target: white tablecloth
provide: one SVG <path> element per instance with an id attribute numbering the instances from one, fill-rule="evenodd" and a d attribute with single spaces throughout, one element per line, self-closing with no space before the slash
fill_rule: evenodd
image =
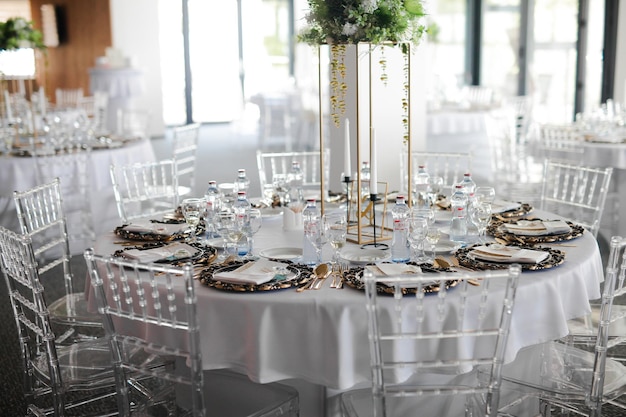
<path id="1" fill-rule="evenodd" d="M 122 165 L 156 160 L 152 145 L 148 140 L 140 140 L 118 148 L 92 150 L 90 157 L 91 205 L 93 224 L 97 235 L 103 234 L 119 224 L 119 220 L 109 170 L 111 163 Z M 13 198 L 13 191 L 24 191 L 39 185 L 37 177 L 36 161 L 33 157 L 0 156 L 0 171 L 2 178 L 0 182 L 0 225 L 15 231 L 19 231 L 19 224 Z M 69 165 L 67 175 L 77 175 L 76 166 Z"/>
<path id="2" fill-rule="evenodd" d="M 364 293 L 351 287 L 342 290 L 330 289 L 328 280 L 322 289 L 298 293 L 293 289 L 268 292 L 240 293 L 228 292 L 197 285 L 196 289 L 203 361 L 205 369 L 229 367 L 248 375 L 253 381 L 268 382 L 296 378 L 334 389 L 343 390 L 371 380 Z M 599 298 L 599 284 L 602 278 L 602 265 L 597 243 L 591 235 L 586 235 L 567 243 L 574 246 L 558 246 L 567 254 L 565 263 L 550 270 L 523 273 L 519 285 L 506 357 L 510 361 L 522 347 L 561 337 L 567 333 L 566 321 L 571 318 L 581 316 L 590 311 L 589 300 Z M 302 232 L 283 232 L 281 219 L 265 219 L 255 241 L 256 251 L 267 247 L 302 247 Z M 109 255 L 118 248 L 112 242 L 117 238 L 111 233 L 98 239 L 96 252 Z M 158 332 L 147 336 L 158 338 Z"/>

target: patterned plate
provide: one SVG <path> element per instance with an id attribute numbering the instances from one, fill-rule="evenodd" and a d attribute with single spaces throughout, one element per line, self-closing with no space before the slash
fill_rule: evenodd
<path id="1" fill-rule="evenodd" d="M 198 250 L 190 257 L 177 259 L 174 261 L 163 260 L 154 262 L 157 263 L 167 263 L 176 266 L 181 266 L 190 262 L 194 264 L 194 266 L 210 265 L 217 257 L 217 251 L 215 248 L 209 247 L 196 243 L 187 243 Z M 123 256 L 123 252 L 131 249 L 146 250 L 165 246 L 169 244 L 169 242 L 152 242 L 139 245 L 125 247 L 114 252 L 112 256 L 119 257 Z"/>
<path id="2" fill-rule="evenodd" d="M 460 265 L 475 270 L 487 270 L 504 269 L 511 265 L 511 263 L 498 262 L 479 259 L 475 259 L 470 253 L 475 246 L 483 246 L 479 244 L 458 249 L 454 255 L 457 258 Z M 539 251 L 545 251 L 550 254 L 544 261 L 535 264 L 527 263 L 520 263 L 522 270 L 540 270 L 552 268 L 562 264 L 565 259 L 565 253 L 559 250 L 545 247 L 536 247 L 528 245 L 518 245 L 515 246 L 523 249 L 529 249 Z"/>
<path id="3" fill-rule="evenodd" d="M 190 236 L 190 232 L 188 229 L 182 232 L 175 233 L 170 235 L 158 233 L 140 232 L 131 231 L 126 229 L 127 225 L 123 225 L 115 228 L 114 233 L 124 239 L 139 241 L 156 242 L 168 242 L 174 240 L 185 239 Z M 167 219 L 162 221 L 158 220 L 150 220 L 151 223 L 158 224 L 184 224 L 184 221 L 179 221 L 172 219 Z M 199 236 L 205 232 L 205 225 L 204 220 L 201 220 L 196 230 L 196 235 Z"/>
<path id="4" fill-rule="evenodd" d="M 531 212 L 532 212 L 533 208 L 530 204 L 526 203 L 520 203 L 519 207 L 514 209 L 499 213 L 493 215 L 493 217 L 497 219 L 500 218 L 507 218 L 505 219 L 523 216 Z"/>
<path id="5" fill-rule="evenodd" d="M 345 273 L 344 278 L 344 283 L 353 288 L 359 290 L 364 290 L 365 286 L 362 279 L 364 267 L 354 267 Z M 412 262 L 407 264 L 419 266 L 424 273 L 452 272 L 451 268 L 435 268 L 430 264 L 419 264 Z M 377 293 L 394 295 L 394 288 L 381 283 L 377 283 Z M 436 284 L 422 288 L 424 293 L 435 293 L 439 291 L 439 285 L 437 284 Z M 403 294 L 415 294 L 417 290 L 416 288 L 403 288 L 402 290 Z M 457 280 L 446 281 L 446 288 L 451 288 L 457 285 L 459 281 Z"/>
<path id="6" fill-rule="evenodd" d="M 213 279 L 214 272 L 226 270 L 230 271 L 234 270 L 251 261 L 236 261 L 227 265 L 219 264 L 211 265 L 200 273 L 199 279 L 201 283 L 215 289 L 228 291 L 241 292 L 249 292 L 270 291 L 298 287 L 304 285 L 311 280 L 311 269 L 307 266 L 295 264 L 287 261 L 283 262 L 290 273 L 294 274 L 294 278 L 283 280 L 273 280 L 259 285 L 224 282 Z"/>
<path id="7" fill-rule="evenodd" d="M 513 220 L 495 219 L 495 217 L 487 228 L 487 234 L 510 243 L 513 243 L 523 245 L 533 245 L 543 243 L 550 243 L 569 240 L 577 238 L 583 235 L 585 229 L 581 226 L 568 221 L 566 222 L 570 227 L 570 231 L 566 233 L 547 235 L 536 235 L 531 236 L 515 234 L 508 231 L 503 227 L 503 224 L 508 223 L 513 224 L 518 220 Z M 532 219 L 535 220 L 542 220 L 540 219 Z"/>

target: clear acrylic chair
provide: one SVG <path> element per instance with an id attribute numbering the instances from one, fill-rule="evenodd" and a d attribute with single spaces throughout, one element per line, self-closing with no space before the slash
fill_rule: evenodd
<path id="1" fill-rule="evenodd" d="M 173 128 L 173 154 L 172 158 L 175 162 L 177 167 L 179 196 L 191 195 L 195 186 L 196 157 L 200 127 L 200 123 L 195 123 Z"/>
<path id="2" fill-rule="evenodd" d="M 417 174 L 419 165 L 424 165 L 430 176 L 438 176 L 443 178 L 443 183 L 444 189 L 450 192 L 454 189 L 455 184 L 459 183 L 463 179 L 463 175 L 468 172 L 471 173 L 473 157 L 471 153 L 439 152 L 431 152 L 413 151 L 411 160 L 412 174 Z M 408 183 L 407 170 L 408 152 L 403 150 L 400 160 L 401 183 L 401 190 L 407 192 Z"/>
<path id="3" fill-rule="evenodd" d="M 320 192 L 323 193 L 323 198 L 328 199 L 329 193 L 330 167 L 330 153 L 329 149 L 324 149 L 324 166 L 323 173 L 325 186 L 323 192 L 321 188 L 322 169 L 320 167 L 320 151 L 292 152 L 269 152 L 257 151 L 257 165 L 259 173 L 260 187 L 262 194 L 272 189 L 273 174 L 286 174 L 291 170 L 293 160 L 299 162 L 303 175 L 303 189 L 306 196 L 320 198 Z"/>
<path id="4" fill-rule="evenodd" d="M 14 191 L 14 200 L 22 233 L 31 239 L 35 257 L 37 261 L 37 273 L 43 279 L 62 273 L 65 292 L 63 296 L 49 304 L 50 317 L 53 322 L 66 328 L 63 334 L 59 335 L 59 342 L 101 334 L 102 324 L 99 314 L 89 312 L 83 292 L 75 291 L 76 286 L 74 282 L 75 278 L 71 266 L 71 259 L 70 247 L 60 183 L 60 179 L 56 178 L 52 181 L 23 192 Z"/>
<path id="5" fill-rule="evenodd" d="M 134 220 L 145 216 L 172 213 L 177 207 L 179 202 L 178 189 L 178 181 L 176 173 L 176 164 L 170 159 L 156 162 L 138 163 L 124 166 L 110 165 L 110 173 L 119 216 L 122 221 L 127 224 Z"/>
<path id="6" fill-rule="evenodd" d="M 415 415 L 415 410 L 419 410 L 419 416 L 441 416 L 464 415 L 483 416 L 496 416 L 499 400 L 500 372 L 504 358 L 518 281 L 521 271 L 520 265 L 512 265 L 507 269 L 480 272 L 427 274 L 416 274 L 401 276 L 376 276 L 367 270 L 364 277 L 372 376 L 372 388 L 349 391 L 341 395 L 344 414 L 350 417 Z M 436 283 L 440 289 L 428 295 L 424 292 Z M 377 292 L 382 287 L 386 292 Z M 393 295 L 386 293 L 393 289 Z"/>
<path id="7" fill-rule="evenodd" d="M 80 108 L 84 111 L 90 122 L 90 128 L 97 134 L 105 134 L 108 130 L 107 126 L 108 108 L 108 93 L 101 91 L 97 91 L 91 96 L 87 96 L 83 97 L 80 103 Z"/>
<path id="8" fill-rule="evenodd" d="M 8 292 L 17 329 L 17 333 L 21 354 L 21 363 L 15 366 L 23 366 L 23 384 L 30 415 L 40 415 L 47 411 L 46 415 L 65 416 L 67 411 L 73 410 L 73 415 L 81 415 L 78 407 L 98 401 L 98 410 L 106 410 L 106 399 L 115 395 L 113 375 L 110 363 L 110 353 L 105 340 L 85 341 L 63 346 L 57 344 L 51 327 L 50 318 L 44 295 L 44 289 L 40 281 L 30 237 L 26 235 L 19 235 L 0 226 L 0 266 L 7 282 Z M 116 403 L 109 401 L 113 408 Z"/>
<path id="9" fill-rule="evenodd" d="M 602 416 L 602 406 L 608 404 L 622 409 L 620 416 L 626 412 L 626 403 L 618 398 L 626 393 L 626 366 L 606 355 L 610 345 L 623 342 L 623 338 L 611 338 L 611 328 L 616 318 L 612 311 L 615 297 L 622 293 L 626 271 L 626 260 L 624 253 L 626 242 L 622 237 L 612 237 L 609 261 L 606 271 L 601 301 L 599 306 L 596 333 L 588 336 L 583 343 L 591 348 L 584 349 L 572 340 L 547 342 L 542 344 L 531 346 L 520 351 L 515 361 L 503 367 L 503 391 L 522 393 L 530 398 L 539 399 L 540 410 L 545 417 L 554 412 L 597 417 Z M 501 412 L 508 412 L 509 404 L 502 405 Z"/>
<path id="10" fill-rule="evenodd" d="M 66 109 L 79 108 L 82 99 L 84 95 L 82 88 L 74 88 L 70 89 L 58 88 L 55 91 L 56 104 L 56 108 L 61 109 Z"/>
<path id="11" fill-rule="evenodd" d="M 595 238 L 598 234 L 612 174 L 612 168 L 595 168 L 547 160 L 544 164 L 544 176 L 540 204 L 541 209 L 554 213 L 584 226 Z"/>
<path id="12" fill-rule="evenodd" d="M 486 129 L 491 152 L 491 164 L 494 175 L 493 183 L 498 197 L 506 200 L 537 204 L 540 200 L 543 177 L 543 160 L 534 157 L 531 147 L 519 130 L 518 113 L 508 108 L 490 112 L 486 118 Z"/>
<path id="13" fill-rule="evenodd" d="M 538 128 L 538 138 L 536 146 L 543 156 L 547 159 L 566 162 L 573 164 L 582 164 L 584 152 L 583 142 L 584 138 L 580 130 L 572 125 L 541 124 Z"/>
<path id="14" fill-rule="evenodd" d="M 131 371 L 145 374 L 163 382 L 160 393 L 144 402 L 135 403 L 136 411 L 140 413 L 160 405 L 165 406 L 169 403 L 177 405 L 179 414 L 198 416 L 297 416 L 299 412 L 299 398 L 296 390 L 278 383 L 256 384 L 244 377 L 224 370 L 212 371 L 203 371 L 200 347 L 200 331 L 197 321 L 197 309 L 192 264 L 177 268 L 166 264 L 143 264 L 119 258 L 105 257 L 94 254 L 93 250 L 86 250 L 85 257 L 100 311 L 103 315 L 106 333 L 111 343 L 113 364 L 117 377 L 118 407 L 120 416 L 130 416 L 132 412 L 127 373 Z M 128 362 L 124 351 L 118 347 L 122 344 L 137 346 L 151 352 L 176 358 L 174 369 L 160 369 L 156 372 L 149 368 L 131 366 Z M 146 340 L 138 335 L 150 333 L 145 331 L 137 332 L 132 330 L 153 328 L 159 335 L 159 340 Z"/>

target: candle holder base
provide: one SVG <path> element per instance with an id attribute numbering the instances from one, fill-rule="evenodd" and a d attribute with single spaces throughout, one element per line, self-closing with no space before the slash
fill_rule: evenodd
<path id="1" fill-rule="evenodd" d="M 361 196 L 359 192 L 354 191 L 355 187 L 352 187 L 351 200 L 358 202 L 355 212 L 349 212 L 351 217 L 357 215 L 356 219 L 348 217 L 348 226 L 347 241 L 363 245 L 381 245 L 380 241 L 390 240 L 391 236 L 385 226 L 387 215 L 387 182 L 378 182 L 379 187 L 385 191 L 380 198 L 378 194 L 373 194 Z M 382 210 L 376 210 L 377 207 L 382 207 Z"/>

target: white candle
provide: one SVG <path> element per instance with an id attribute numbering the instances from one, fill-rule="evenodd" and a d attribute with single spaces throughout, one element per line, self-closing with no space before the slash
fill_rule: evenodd
<path id="1" fill-rule="evenodd" d="M 7 115 L 6 113 L 7 119 L 11 120 L 13 118 L 10 100 L 10 96 L 8 91 L 6 90 L 4 90 L 4 96 L 6 108 Z"/>
<path id="2" fill-rule="evenodd" d="M 42 116 L 45 115 L 46 103 L 46 99 L 43 86 L 39 90 L 39 102 L 40 112 Z"/>
<path id="3" fill-rule="evenodd" d="M 376 136 L 375 129 L 371 127 L 371 140 L 370 163 L 370 194 L 377 194 L 377 172 L 376 149 Z"/>
<path id="4" fill-rule="evenodd" d="M 350 146 L 350 141 L 349 120 L 345 118 L 345 126 L 344 149 L 344 168 L 343 172 L 344 177 L 351 177 L 351 169 Z"/>

